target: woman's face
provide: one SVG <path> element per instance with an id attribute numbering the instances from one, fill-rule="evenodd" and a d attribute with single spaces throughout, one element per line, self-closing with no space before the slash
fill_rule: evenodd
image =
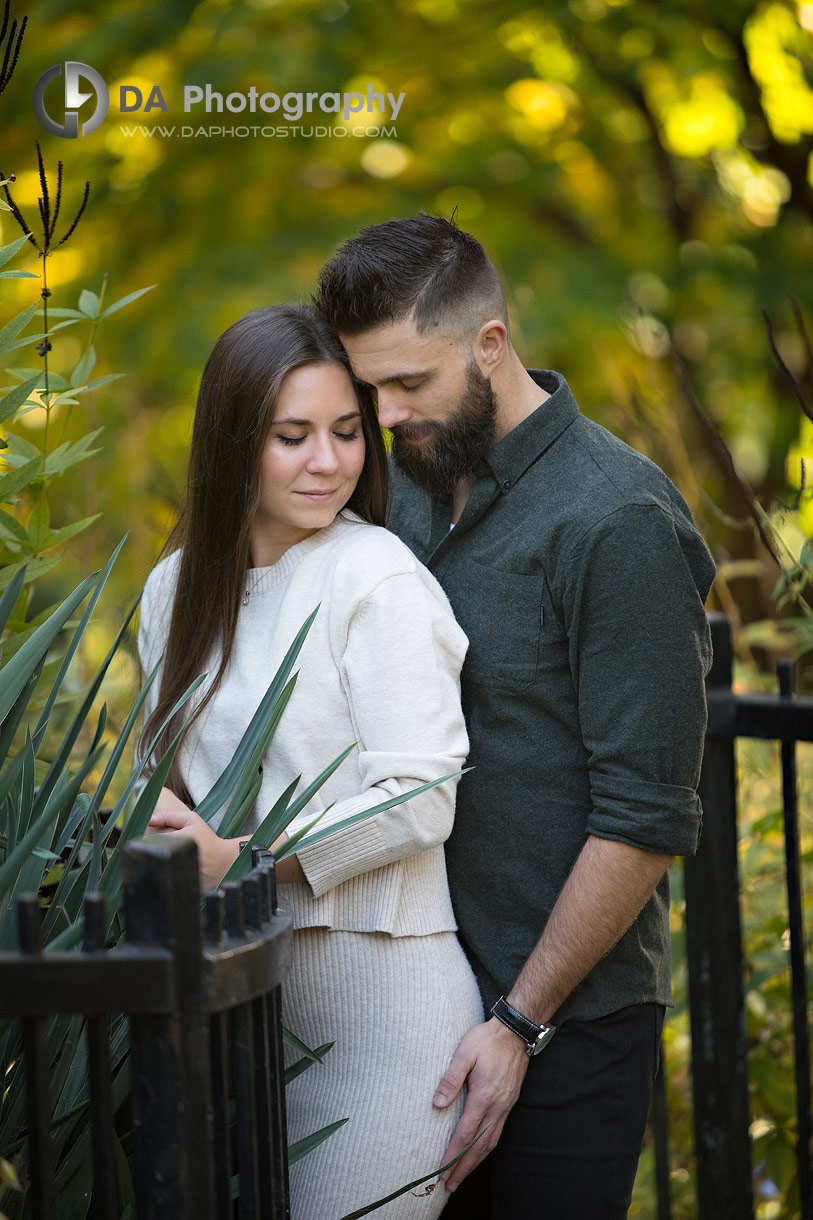
<path id="1" fill-rule="evenodd" d="M 262 456 L 260 501 L 252 532 L 252 549 L 255 567 L 273 562 L 284 549 L 330 523 L 352 495 L 364 465 L 365 450 L 360 407 L 347 371 L 339 364 L 321 364 L 296 369 L 285 376 L 277 398 L 273 418 Z"/>

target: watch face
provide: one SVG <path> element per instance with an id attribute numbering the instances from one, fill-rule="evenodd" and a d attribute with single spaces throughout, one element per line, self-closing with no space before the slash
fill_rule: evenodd
<path id="1" fill-rule="evenodd" d="M 553 1036 L 557 1027 L 550 1026 L 542 1028 L 536 1040 L 532 1052 L 533 1056 L 537 1054 L 546 1046 Z"/>

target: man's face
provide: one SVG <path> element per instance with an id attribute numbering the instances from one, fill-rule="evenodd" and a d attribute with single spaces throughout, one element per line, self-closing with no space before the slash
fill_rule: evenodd
<path id="1" fill-rule="evenodd" d="M 493 445 L 496 405 L 490 381 L 481 374 L 472 357 L 467 357 L 449 336 L 433 333 L 420 335 L 412 322 L 406 320 L 342 339 L 357 377 L 373 386 L 377 397 L 380 423 L 392 431 L 395 462 L 414 483 L 431 494 L 451 494 L 459 481 L 476 470 Z"/>

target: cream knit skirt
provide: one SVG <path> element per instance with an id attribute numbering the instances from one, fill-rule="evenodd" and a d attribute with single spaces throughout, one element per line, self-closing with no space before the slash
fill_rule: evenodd
<path id="1" fill-rule="evenodd" d="M 283 1020 L 312 1048 L 336 1039 L 322 1066 L 314 1064 L 286 1088 L 289 1143 L 344 1117 L 349 1120 L 326 1141 L 291 1167 L 292 1220 L 335 1220 L 438 1168 L 460 1113 L 464 1097 L 442 1112 L 431 1105 L 435 1088 L 464 1032 L 484 1017 L 476 983 L 454 932 L 408 937 L 307 928 L 294 932 L 293 968 L 283 987 Z M 384 1220 L 435 1220 L 449 1196 L 440 1182 L 428 1194 L 426 1184 L 373 1212 Z M 286 1063 L 297 1058 L 286 1050 Z"/>

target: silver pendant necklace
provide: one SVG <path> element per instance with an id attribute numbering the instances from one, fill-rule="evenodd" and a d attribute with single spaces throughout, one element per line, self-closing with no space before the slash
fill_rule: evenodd
<path id="1" fill-rule="evenodd" d="M 247 582 L 241 605 L 246 606 L 249 602 L 250 594 L 257 585 L 262 577 L 262 572 L 260 575 L 256 576 L 252 585 L 250 587 Z"/>

